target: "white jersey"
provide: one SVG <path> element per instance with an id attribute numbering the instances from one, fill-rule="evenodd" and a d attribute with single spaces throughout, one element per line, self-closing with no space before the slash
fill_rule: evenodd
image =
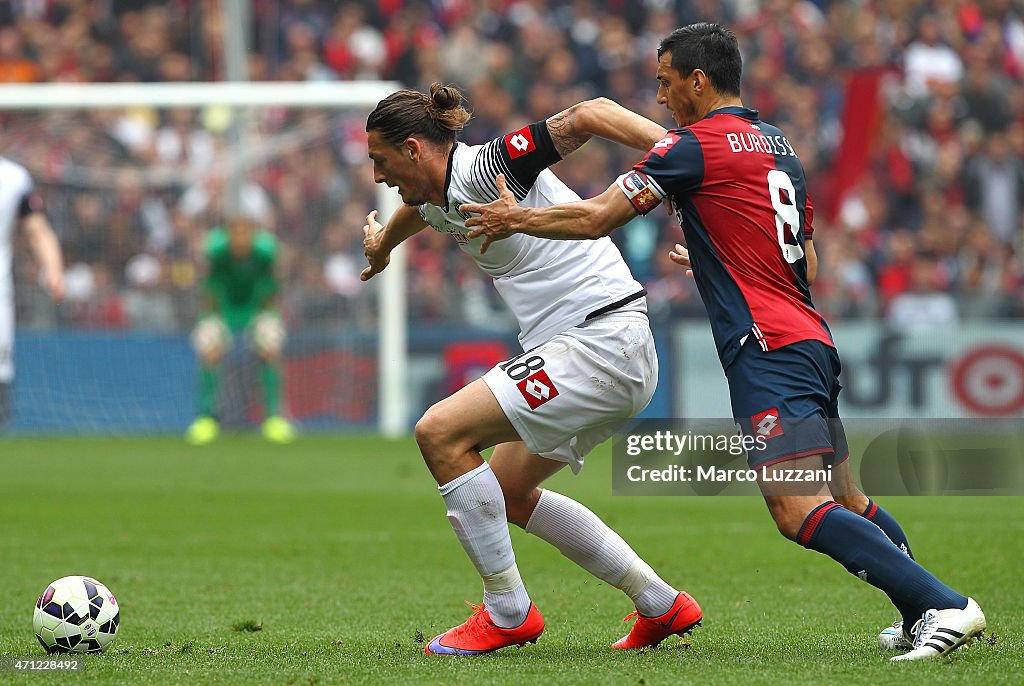
<path id="1" fill-rule="evenodd" d="M 13 285 L 12 268 L 14 231 L 19 219 L 34 209 L 32 192 L 34 187 L 25 167 L 0 156 L 0 383 L 10 383 L 14 375 L 13 357 L 14 323 Z"/>
<path id="2" fill-rule="evenodd" d="M 12 272 L 12 260 L 14 231 L 19 219 L 24 216 L 33 190 L 33 183 L 26 169 L 13 161 L 0 157 L 0 298 L 9 298 L 13 293 Z"/>
<path id="3" fill-rule="evenodd" d="M 646 312 L 645 290 L 633 277 L 616 246 L 606 237 L 596 240 L 550 240 L 519 234 L 491 244 L 486 254 L 480 254 L 483 237 L 470 240 L 459 205 L 468 202 L 491 202 L 499 197 L 494 177 L 504 173 L 508 187 L 522 206 L 538 208 L 581 199 L 546 167 L 560 159 L 548 134 L 545 122 L 539 122 L 478 147 L 456 143 L 449 161 L 445 209 L 428 203 L 420 206 L 420 214 L 429 225 L 454 237 L 462 251 L 472 256 L 482 270 L 492 277 L 497 291 L 516 317 L 520 329 L 519 342 L 527 351 L 591 318 L 612 310 Z"/>

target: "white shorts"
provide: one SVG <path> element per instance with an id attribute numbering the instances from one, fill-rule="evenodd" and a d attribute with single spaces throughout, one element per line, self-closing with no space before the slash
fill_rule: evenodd
<path id="1" fill-rule="evenodd" d="M 13 297 L 9 294 L 5 296 L 0 294 L 0 383 L 11 383 L 14 377 L 14 316 Z"/>
<path id="2" fill-rule="evenodd" d="M 640 312 L 612 312 L 557 335 L 542 345 L 493 368 L 482 377 L 513 426 L 530 451 L 544 457 L 568 463 L 576 474 L 581 469 L 586 455 L 647 406 L 653 395 L 658 381 L 658 362 L 653 336 L 646 315 Z"/>

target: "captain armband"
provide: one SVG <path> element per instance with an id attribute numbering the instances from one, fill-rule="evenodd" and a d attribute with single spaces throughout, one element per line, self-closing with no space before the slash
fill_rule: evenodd
<path id="1" fill-rule="evenodd" d="M 616 184 L 626 196 L 638 214 L 645 215 L 660 204 L 666 195 L 652 178 L 636 170 L 632 170 L 619 176 L 616 180 Z"/>

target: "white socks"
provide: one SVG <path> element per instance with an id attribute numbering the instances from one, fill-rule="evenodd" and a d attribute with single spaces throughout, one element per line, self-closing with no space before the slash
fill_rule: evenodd
<path id="1" fill-rule="evenodd" d="M 543 490 L 539 501 L 526 526 L 526 531 L 554 545 L 560 552 L 595 576 L 623 591 L 630 597 L 643 616 L 656 617 L 669 611 L 679 592 L 667 584 L 641 559 L 623 539 L 590 510 L 578 502 L 549 490 Z"/>
<path id="2" fill-rule="evenodd" d="M 526 618 L 531 602 L 516 565 L 507 523 L 503 492 L 487 462 L 438 488 L 448 509 L 447 515 L 457 537 L 482 578 L 484 586 L 484 604 L 493 621 L 500 627 L 511 628 L 520 625 Z M 643 616 L 655 617 L 668 612 L 679 592 L 662 580 L 632 549 L 622 538 L 582 504 L 555 492 L 543 490 L 538 503 L 526 526 L 526 531 L 554 545 L 560 552 L 595 576 L 626 593 Z"/>
<path id="3" fill-rule="evenodd" d="M 509 533 L 503 494 L 499 484 L 488 464 L 484 464 L 438 488 L 447 508 L 447 516 L 460 542 L 482 578 L 484 585 L 484 604 L 491 618 L 499 627 L 508 628 L 519 626 L 526 618 L 531 602 L 518 571 Z"/>

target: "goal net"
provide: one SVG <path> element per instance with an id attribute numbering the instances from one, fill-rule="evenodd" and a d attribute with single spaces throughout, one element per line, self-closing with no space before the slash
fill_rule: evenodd
<path id="1" fill-rule="evenodd" d="M 188 425 L 196 413 L 197 362 L 188 337 L 201 309 L 204 237 L 227 217 L 239 213 L 275 233 L 279 246 L 280 304 L 288 331 L 283 368 L 283 410 L 305 428 L 364 427 L 395 435 L 408 429 L 409 411 L 405 391 L 404 265 L 400 252 L 393 257 L 391 268 L 368 284 L 360 283 L 362 230 L 368 210 L 378 208 L 385 219 L 400 202 L 391 190 L 374 184 L 365 146 L 365 118 L 372 107 L 398 85 L 381 82 L 252 84 L 244 83 L 5 86 L 0 108 L 3 155 L 27 167 L 65 252 L 66 298 L 53 304 L 40 286 L 28 245 L 16 245 L 14 271 L 17 329 L 11 430 L 25 432 L 178 432 Z M 241 341 L 223 361 L 218 408 L 225 426 L 249 425 L 262 417 L 258 364 Z"/>

